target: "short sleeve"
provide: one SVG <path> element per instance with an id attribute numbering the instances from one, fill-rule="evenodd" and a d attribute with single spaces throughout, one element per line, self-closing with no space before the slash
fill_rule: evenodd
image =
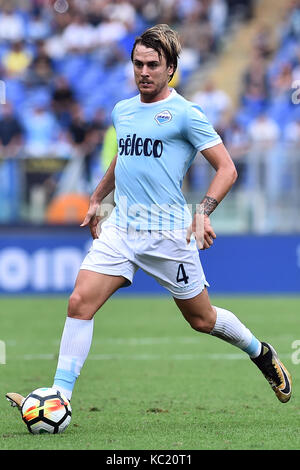
<path id="1" fill-rule="evenodd" d="M 191 103 L 187 109 L 186 122 L 186 135 L 188 140 L 197 150 L 201 151 L 212 147 L 217 144 L 222 143 L 222 140 L 218 133 L 215 130 L 203 112 L 200 106 L 195 104 Z"/>
<path id="2" fill-rule="evenodd" d="M 111 118 L 113 126 L 116 127 L 116 111 L 117 105 L 115 105 L 111 113 Z"/>

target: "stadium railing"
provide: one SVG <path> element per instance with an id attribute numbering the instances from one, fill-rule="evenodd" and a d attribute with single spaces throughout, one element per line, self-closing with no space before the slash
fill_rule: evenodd
<path id="1" fill-rule="evenodd" d="M 230 192 L 212 215 L 212 219 L 215 229 L 220 233 L 300 233 L 299 209 L 300 205 L 300 156 L 297 144 L 277 143 L 270 146 L 254 145 L 236 162 L 239 178 Z M 90 182 L 85 181 L 79 167 L 70 165 L 70 160 L 49 157 L 40 159 L 21 158 L 0 159 L 0 224 L 31 223 L 46 224 L 46 213 L 54 195 L 57 195 L 59 186 L 61 195 L 64 188 L 62 181 L 68 181 L 69 188 L 65 187 L 65 193 L 77 193 L 88 198 L 91 187 Z M 199 203 L 214 174 L 213 168 L 199 154 L 192 167 L 183 191 L 189 204 Z M 72 180 L 72 189 L 69 185 Z"/>

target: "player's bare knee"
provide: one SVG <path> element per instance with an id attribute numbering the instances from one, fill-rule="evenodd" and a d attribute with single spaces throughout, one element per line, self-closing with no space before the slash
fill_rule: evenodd
<path id="1" fill-rule="evenodd" d="M 205 319 L 201 319 L 197 318 L 189 321 L 190 326 L 195 330 L 199 332 L 206 333 L 210 333 L 210 332 L 212 329 L 211 322 L 210 322 Z"/>
<path id="2" fill-rule="evenodd" d="M 215 323 L 215 319 L 213 314 L 211 315 L 209 311 L 206 315 L 200 316 L 193 316 L 188 319 L 188 321 L 191 327 L 195 330 L 199 332 L 205 333 L 209 333 L 211 332 L 213 328 Z"/>
<path id="3" fill-rule="evenodd" d="M 73 292 L 70 297 L 69 299 L 68 308 L 68 316 L 73 318 L 82 319 L 90 319 L 91 315 L 86 311 L 85 304 L 83 297 L 80 293 L 76 292 Z"/>

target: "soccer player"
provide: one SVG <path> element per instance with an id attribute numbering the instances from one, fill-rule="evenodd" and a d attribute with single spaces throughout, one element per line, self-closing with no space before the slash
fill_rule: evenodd
<path id="1" fill-rule="evenodd" d="M 259 341 L 252 333 L 232 312 L 212 305 L 207 292 L 207 283 L 200 261 L 198 249 L 209 249 L 216 237 L 209 217 L 233 185 L 237 176 L 235 167 L 220 138 L 198 106 L 186 100 L 168 85 L 176 70 L 180 47 L 177 33 L 165 25 L 156 25 L 143 33 L 134 43 L 131 56 L 134 70 L 135 79 L 139 94 L 132 98 L 117 103 L 112 114 L 118 142 L 118 153 L 91 197 L 90 206 L 82 226 L 89 226 L 94 240 L 91 249 L 84 259 L 68 304 L 68 312 L 61 341 L 59 356 L 53 387 L 60 390 L 70 401 L 76 380 L 88 355 L 92 340 L 94 315 L 116 290 L 131 283 L 138 268 L 151 275 L 170 292 L 187 322 L 197 331 L 217 337 L 243 350 L 262 372 L 281 402 L 287 402 L 291 395 L 291 377 L 270 344 Z M 192 216 L 181 191 L 182 180 L 199 150 L 216 171 L 204 197 Z M 101 226 L 101 234 L 96 233 L 101 213 L 101 201 L 115 188 L 115 207 L 109 217 Z M 20 406 L 23 398 L 17 394 L 7 394 L 7 398 L 15 405 Z"/>

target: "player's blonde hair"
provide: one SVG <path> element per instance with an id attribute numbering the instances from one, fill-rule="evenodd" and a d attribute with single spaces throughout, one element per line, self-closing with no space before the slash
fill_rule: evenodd
<path id="1" fill-rule="evenodd" d="M 154 49 L 158 54 L 160 58 L 163 53 L 166 59 L 167 67 L 173 65 L 173 72 L 170 76 L 169 81 L 172 79 L 176 71 L 178 63 L 178 59 L 181 51 L 181 46 L 178 33 L 170 28 L 167 24 L 158 24 L 148 29 L 140 36 L 136 37 L 132 50 L 131 55 L 132 62 L 135 48 L 137 44 L 141 44 L 149 48 Z"/>

